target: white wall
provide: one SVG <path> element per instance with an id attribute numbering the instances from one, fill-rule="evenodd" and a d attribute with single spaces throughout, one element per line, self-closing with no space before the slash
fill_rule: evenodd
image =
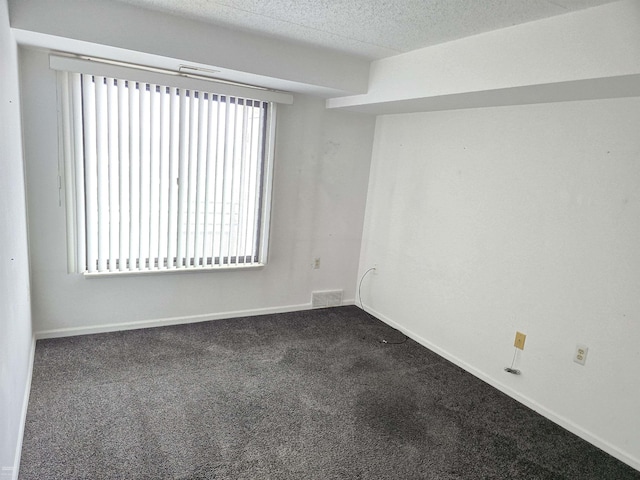
<path id="1" fill-rule="evenodd" d="M 365 308 L 482 378 L 640 470 L 640 382 L 636 379 L 640 366 L 640 249 L 640 98 L 633 98 L 383 116 L 377 120 L 359 273 L 376 264 L 379 269 L 362 284 Z M 515 360 L 523 375 L 515 377 L 502 370 L 511 363 L 516 329 L 527 334 L 526 348 Z M 585 367 L 572 362 L 575 344 L 584 342 L 590 349 Z"/>
<path id="2" fill-rule="evenodd" d="M 20 103 L 18 82 L 17 47 L 10 31 L 6 0 L 0 0 L 0 157 L 1 161 L 0 186 L 0 478 L 16 478 L 19 461 L 19 452 L 24 424 L 30 376 L 32 353 L 32 337 L 29 296 L 28 257 L 20 118 Z"/>
<path id="3" fill-rule="evenodd" d="M 298 95 L 292 106 L 280 106 L 278 110 L 273 206 L 269 263 L 263 270 L 228 272 L 194 273 L 90 279 L 66 273 L 65 210 L 58 203 L 57 174 L 58 157 L 55 73 L 48 68 L 48 57 L 45 52 L 20 49 L 29 219 L 34 327 L 37 333 L 66 334 L 104 328 L 125 328 L 145 322 L 165 323 L 233 316 L 243 314 L 308 308 L 312 290 L 343 289 L 345 302 L 353 302 L 375 120 L 371 117 L 341 112 L 325 111 L 324 100 Z M 314 257 L 321 257 L 321 268 L 315 271 L 311 268 Z"/>

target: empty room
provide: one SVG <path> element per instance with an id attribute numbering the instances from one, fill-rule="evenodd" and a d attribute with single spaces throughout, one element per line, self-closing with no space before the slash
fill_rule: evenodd
<path id="1" fill-rule="evenodd" d="M 249 0 L 0 0 L 0 479 L 357 479 L 640 479 L 640 0 L 429 0 L 261 1 Z"/>

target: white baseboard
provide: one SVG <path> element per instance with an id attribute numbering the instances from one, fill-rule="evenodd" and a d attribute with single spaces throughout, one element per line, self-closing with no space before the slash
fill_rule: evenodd
<path id="1" fill-rule="evenodd" d="M 195 323 L 207 321 L 279 313 L 284 313 L 307 310 L 311 309 L 311 303 L 306 304 L 292 305 L 215 313 L 187 316 L 165 318 L 122 323 L 117 323 L 89 326 L 75 327 L 37 331 L 35 334 L 37 339 L 43 339 L 111 332 L 174 325 Z"/>
<path id="2" fill-rule="evenodd" d="M 270 314 L 291 312 L 309 310 L 313 308 L 311 303 L 291 305 L 254 309 L 205 314 L 189 316 L 173 317 L 132 322 L 107 324 L 91 326 L 63 328 L 59 329 L 44 330 L 35 332 L 36 339 L 41 339 L 65 337 L 136 329 L 194 323 L 206 321 L 226 319 Z M 354 305 L 354 299 L 347 299 L 342 301 L 342 306 Z"/>
<path id="3" fill-rule="evenodd" d="M 19 429 L 16 450 L 14 460 L 13 473 L 12 480 L 16 480 L 18 479 L 24 433 L 26 424 L 27 413 L 29 401 L 32 379 L 33 370 L 35 355 L 36 338 L 33 334 L 31 345 L 27 379 L 24 390 Z"/>
<path id="4" fill-rule="evenodd" d="M 523 395 L 476 368 L 430 342 L 419 335 L 403 327 L 389 318 L 364 304 L 363 309 L 369 313 L 435 353 L 448 360 L 488 384 L 535 411 L 548 419 L 635 469 L 640 471 L 640 460 L 625 452 L 610 443 L 586 430 L 564 417 L 553 412 L 529 397 Z"/>

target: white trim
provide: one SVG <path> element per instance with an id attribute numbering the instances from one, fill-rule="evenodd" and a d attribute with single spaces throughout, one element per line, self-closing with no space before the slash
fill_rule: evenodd
<path id="1" fill-rule="evenodd" d="M 400 331 L 410 338 L 471 374 L 526 406 L 553 422 L 597 447 L 633 468 L 640 471 L 640 460 L 581 427 L 570 420 L 550 410 L 532 399 L 501 383 L 497 380 L 460 359 L 397 323 L 364 304 L 362 309 L 392 327 Z"/>
<path id="2" fill-rule="evenodd" d="M 206 80 L 177 72 L 141 66 L 137 69 L 135 65 L 125 66 L 102 62 L 98 60 L 88 60 L 70 56 L 50 55 L 50 68 L 56 70 L 88 74 L 141 82 L 186 89 L 191 89 L 249 99 L 287 104 L 293 104 L 293 94 L 246 86 L 225 83 L 211 79 Z"/>
<path id="3" fill-rule="evenodd" d="M 118 323 L 81 327 L 74 327 L 39 331 L 35 333 L 37 339 L 55 338 L 100 333 L 138 329 L 165 326 L 187 324 L 208 321 L 280 313 L 284 313 L 307 310 L 311 310 L 311 303 L 292 305 L 233 311 L 187 316 L 145 320 L 123 323 Z"/>
<path id="4" fill-rule="evenodd" d="M 136 276 L 140 276 L 164 274 L 183 274 L 200 273 L 223 272 L 227 272 L 245 270 L 260 270 L 265 268 L 265 263 L 251 264 L 246 265 L 240 264 L 236 266 L 235 263 L 231 266 L 228 264 L 210 267 L 176 267 L 171 269 L 139 270 L 133 270 L 94 272 L 80 272 L 85 279 L 95 279 L 113 277 Z"/>
<path id="5" fill-rule="evenodd" d="M 263 175 L 264 183 L 262 191 L 261 206 L 262 212 L 261 224 L 258 231 L 261 236 L 260 243 L 258 247 L 258 258 L 261 263 L 266 264 L 268 260 L 268 251 L 270 232 L 270 223 L 273 189 L 274 164 L 275 154 L 275 142 L 276 118 L 277 104 L 273 102 L 269 104 L 268 116 L 265 131 L 264 151 Z"/>
<path id="6" fill-rule="evenodd" d="M 253 316 L 311 310 L 312 306 L 310 302 L 305 304 L 291 305 L 215 313 L 178 317 L 172 317 L 123 323 L 118 323 L 81 327 L 75 327 L 38 331 L 33 335 L 38 339 L 59 338 L 64 337 L 121 331 L 145 328 L 187 324 L 209 321 Z M 354 299 L 348 299 L 342 301 L 342 306 L 347 306 L 354 305 Z"/>
<path id="7" fill-rule="evenodd" d="M 35 333 L 32 337 L 28 370 L 28 374 L 23 396 L 23 402 L 20 417 L 20 422 L 13 468 L 12 480 L 18 480 L 21 457 L 22 448 L 25 428 L 32 381 L 33 369 L 35 356 L 36 338 Z"/>

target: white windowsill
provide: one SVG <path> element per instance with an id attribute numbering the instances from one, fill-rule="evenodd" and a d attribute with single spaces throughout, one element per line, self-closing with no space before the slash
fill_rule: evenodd
<path id="1" fill-rule="evenodd" d="M 173 274 L 198 273 L 227 272 L 253 270 L 259 270 L 264 268 L 266 264 L 252 264 L 254 265 L 240 266 L 225 266 L 189 268 L 184 267 L 168 269 L 158 269 L 139 271 L 126 271 L 92 272 L 94 273 L 84 272 L 82 275 L 87 279 L 91 279 L 111 277 L 132 276 L 145 276 L 150 275 Z"/>

